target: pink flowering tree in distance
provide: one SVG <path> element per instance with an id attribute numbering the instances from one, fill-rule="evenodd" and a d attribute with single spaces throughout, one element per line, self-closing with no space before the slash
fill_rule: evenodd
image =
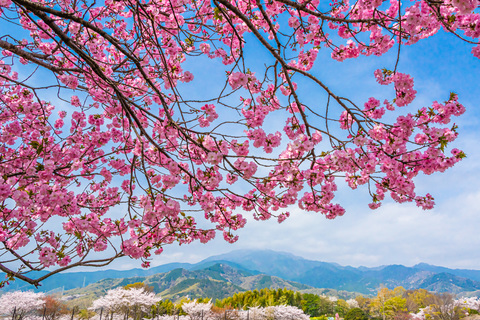
<path id="1" fill-rule="evenodd" d="M 447 32 L 471 44 L 473 56 L 480 57 L 478 0 L 357 0 L 333 0 L 329 3 L 316 0 L 100 0 L 0 0 L 1 29 L 0 42 L 0 143 L 1 269 L 12 279 L 21 279 L 35 285 L 50 275 L 75 266 L 103 266 L 122 256 L 141 259 L 146 268 L 152 256 L 160 254 L 166 244 L 210 241 L 219 231 L 229 243 L 237 240 L 236 230 L 245 226 L 247 215 L 259 220 L 288 218 L 291 206 L 322 214 L 329 219 L 344 215 L 344 208 L 333 200 L 341 178 L 353 189 L 360 187 L 371 196 L 370 208 L 378 208 L 387 194 L 396 202 L 414 202 L 425 210 L 435 205 L 431 194 L 416 194 L 413 178 L 422 173 L 442 172 L 466 156 L 449 144 L 458 136 L 452 119 L 465 111 L 454 93 L 428 105 L 411 104 L 416 95 L 413 77 L 392 66 L 372 72 L 385 95 L 358 101 L 334 91 L 315 71 L 319 66 L 317 59 L 324 51 L 337 62 L 362 56 L 380 56 L 390 51 L 399 59 L 401 45 L 412 45 L 439 32 Z M 37 278 L 31 270 L 47 270 Z M 210 90 L 198 89 L 211 82 Z M 308 84 L 308 95 L 302 88 Z"/>

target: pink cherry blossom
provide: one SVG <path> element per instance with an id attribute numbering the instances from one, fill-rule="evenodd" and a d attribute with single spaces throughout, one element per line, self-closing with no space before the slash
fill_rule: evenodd
<path id="1" fill-rule="evenodd" d="M 40 2 L 0 0 L 2 26 L 9 34 L 0 40 L 0 205 L 2 209 L 0 240 L 5 246 L 1 262 L 4 270 L 37 286 L 29 271 L 47 269 L 50 275 L 78 265 L 105 265 L 122 256 L 139 259 L 146 268 L 154 254 L 161 254 L 165 245 L 208 241 L 221 234 L 227 242 L 234 242 L 248 219 L 285 221 L 294 206 L 332 219 L 345 214 L 341 198 L 336 199 L 338 181 L 343 181 L 351 188 L 369 195 L 368 207 L 378 209 L 384 201 L 412 202 L 424 210 L 434 207 L 434 195 L 418 193 L 415 182 L 420 174 L 430 175 L 451 168 L 467 155 L 454 147 L 459 130 L 453 122 L 466 111 L 456 94 L 435 97 L 436 101 L 416 106 L 417 88 L 413 76 L 403 72 L 402 63 L 367 72 L 382 88 L 364 101 L 342 90 L 329 88 L 320 71 L 327 56 L 337 61 L 383 55 L 402 45 L 413 45 L 440 32 L 452 32 L 471 45 L 472 56 L 479 57 L 480 19 L 477 0 L 455 0 L 438 3 L 366 0 L 333 2 L 328 12 L 318 0 L 298 4 L 283 0 L 262 2 L 219 0 L 215 2 L 183 0 L 147 1 L 139 7 L 126 0 L 98 2 L 89 7 L 72 1 Z M 297 317 L 295 309 L 282 312 Z M 25 269 L 18 270 L 20 256 Z"/>

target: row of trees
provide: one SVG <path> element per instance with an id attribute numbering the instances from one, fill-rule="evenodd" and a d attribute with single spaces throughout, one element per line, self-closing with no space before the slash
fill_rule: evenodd
<path id="1" fill-rule="evenodd" d="M 358 296 L 354 299 L 342 299 L 306 293 L 295 292 L 291 290 L 283 289 L 274 290 L 266 289 L 249 291 L 235 294 L 231 297 L 216 301 L 214 305 L 221 308 L 240 309 L 245 310 L 255 306 L 265 307 L 270 306 L 289 305 L 297 307 L 312 317 L 332 317 L 337 315 L 347 319 L 366 317 L 376 319 L 388 320 L 403 319 L 418 319 L 457 320 L 468 314 L 480 313 L 480 298 L 464 298 L 456 299 L 454 295 L 447 293 L 438 293 L 430 292 L 424 289 L 407 290 L 402 287 L 397 287 L 393 289 L 381 288 L 375 297 Z"/>
<path id="2" fill-rule="evenodd" d="M 356 298 L 359 308 L 371 317 L 385 320 L 404 319 L 412 319 L 457 320 L 469 314 L 476 313 L 478 314 L 480 310 L 480 299 L 476 298 L 462 298 L 456 299 L 454 295 L 449 293 L 438 293 L 430 292 L 424 289 L 406 290 L 402 287 L 397 287 L 394 289 L 383 288 L 378 291 L 376 298 L 366 298 L 361 296 Z"/>
<path id="3" fill-rule="evenodd" d="M 210 300 L 190 300 L 185 298 L 175 304 L 169 300 L 163 300 L 143 287 L 120 287 L 107 291 L 106 295 L 94 301 L 90 309 L 80 310 L 68 310 L 64 303 L 50 296 L 46 296 L 42 293 L 26 292 L 10 292 L 3 295 L 0 299 L 0 314 L 17 320 L 36 319 L 49 320 L 66 319 L 67 314 L 70 319 L 96 319 L 100 320 L 137 319 L 155 319 L 160 320 L 171 319 L 208 320 L 233 319 L 268 320 L 272 319 L 281 320 L 306 320 L 310 318 L 298 307 L 287 305 L 279 305 L 263 307 L 252 307 L 247 310 L 239 310 L 214 306 Z"/>
<path id="4" fill-rule="evenodd" d="M 217 299 L 214 304 L 209 298 L 192 301 L 186 298 L 176 302 L 156 296 L 152 288 L 141 283 L 110 289 L 105 296 L 96 299 L 88 310 L 68 310 L 62 302 L 50 296 L 46 296 L 42 293 L 24 292 L 11 292 L 0 296 L 0 313 L 21 320 L 28 315 L 41 316 L 48 320 L 54 320 L 60 316 L 74 312 L 81 318 L 90 318 L 94 316 L 105 319 L 129 318 L 138 319 L 146 318 L 169 319 L 181 317 L 185 319 L 215 319 L 221 316 L 231 319 L 268 319 L 275 315 L 275 319 L 289 319 L 286 315 L 295 319 L 302 319 L 306 317 L 317 317 L 325 319 L 329 317 L 343 318 L 350 320 L 380 319 L 385 320 L 458 320 L 469 314 L 478 314 L 480 310 L 480 298 L 463 298 L 457 299 L 450 293 L 437 294 L 424 289 L 406 290 L 401 286 L 394 289 L 381 288 L 375 297 L 358 296 L 354 299 L 347 300 L 313 294 L 296 292 L 285 289 L 265 289 L 242 292 L 221 300 Z"/>
<path id="5" fill-rule="evenodd" d="M 310 320 L 309 316 L 305 314 L 302 310 L 296 307 L 287 305 L 283 305 L 263 307 L 251 307 L 246 310 L 224 309 L 213 306 L 211 302 L 202 303 L 196 301 L 193 301 L 182 304 L 182 311 L 187 315 L 163 315 L 158 318 L 162 320 L 175 320 L 179 319 L 188 320 L 265 320 Z"/>
<path id="6" fill-rule="evenodd" d="M 349 300 L 339 299 L 332 297 L 321 296 L 314 294 L 295 292 L 291 290 L 283 289 L 264 289 L 237 293 L 230 297 L 216 301 L 215 305 L 221 307 L 225 307 L 237 309 L 244 309 L 256 306 L 266 307 L 268 306 L 289 305 L 297 307 L 301 309 L 310 316 L 331 315 L 339 314 L 341 317 L 345 316 L 349 309 L 357 305 L 355 300 L 351 299 Z"/>
<path id="7" fill-rule="evenodd" d="M 357 306 L 356 300 L 351 299 L 346 301 L 332 297 L 327 297 L 284 289 L 262 289 L 237 293 L 230 297 L 216 301 L 213 305 L 208 298 L 196 300 L 197 305 L 202 305 L 205 312 L 206 305 L 214 313 L 224 315 L 225 311 L 238 310 L 247 310 L 251 308 L 262 308 L 288 306 L 294 307 L 311 316 L 328 315 L 338 314 L 343 317 L 353 307 Z M 154 315 L 188 315 L 188 306 L 193 302 L 185 298 L 175 303 L 167 299 L 162 300 L 153 293 L 153 288 L 140 282 L 109 290 L 106 295 L 95 300 L 89 310 L 79 310 L 79 314 L 83 317 L 91 316 L 94 310 L 105 318 L 113 314 L 122 314 L 126 317 L 148 317 Z M 0 313 L 13 315 L 14 311 L 19 319 L 30 313 L 42 314 L 47 306 L 46 319 L 53 319 L 57 316 L 71 312 L 63 302 L 51 296 L 46 296 L 42 293 L 24 292 L 11 292 L 3 295 L 0 299 Z"/>
<path id="8" fill-rule="evenodd" d="M 8 315 L 15 319 L 20 320 L 28 316 L 40 316 L 45 320 L 54 320 L 62 316 L 69 314 L 75 314 L 81 318 L 88 318 L 96 314 L 93 310 L 100 310 L 104 311 L 105 317 L 109 314 L 115 313 L 130 314 L 141 317 L 150 313 L 151 307 L 160 302 L 161 298 L 155 296 L 151 287 L 140 282 L 109 290 L 106 295 L 94 301 L 91 308 L 82 310 L 77 307 L 69 308 L 66 302 L 54 295 L 47 295 L 41 292 L 25 291 L 27 292 L 17 291 L 4 293 L 0 298 L 0 315 Z"/>
<path id="9" fill-rule="evenodd" d="M 221 300 L 217 299 L 212 306 L 209 298 L 197 300 L 197 304 L 202 304 L 216 314 L 223 314 L 229 310 L 249 310 L 253 308 L 259 308 L 278 307 L 287 305 L 297 308 L 312 317 L 329 317 L 338 316 L 342 318 L 363 317 L 386 320 L 423 318 L 442 320 L 456 320 L 470 313 L 477 313 L 480 309 L 480 300 L 475 298 L 468 298 L 457 299 L 452 295 L 447 293 L 439 294 L 422 289 L 412 290 L 405 290 L 402 286 L 394 289 L 383 288 L 379 290 L 376 297 L 370 297 L 358 296 L 354 299 L 343 299 L 293 291 L 285 289 L 265 289 L 242 292 Z M 167 299 L 159 302 L 153 306 L 156 314 L 175 315 L 186 315 L 184 305 L 191 303 L 187 298 L 175 303 Z"/>
<path id="10" fill-rule="evenodd" d="M 161 317 L 165 319 L 182 316 L 192 319 L 223 319 L 227 318 L 244 319 L 291 319 L 308 319 L 304 312 L 303 308 L 291 303 L 294 296 L 302 298 L 302 294 L 285 289 L 273 290 L 266 289 L 250 291 L 240 294 L 236 294 L 232 297 L 216 301 L 214 305 L 210 298 L 198 299 L 194 301 L 184 298 L 175 303 L 168 299 L 162 300 L 156 298 L 150 287 L 141 283 L 130 285 L 109 290 L 105 296 L 94 301 L 90 309 L 98 312 L 109 314 L 124 314 L 127 319 L 129 314 L 145 317 Z M 235 300 L 244 299 L 248 296 L 252 296 L 251 303 L 241 305 Z"/>
<path id="11" fill-rule="evenodd" d="M 13 292 L 4 293 L 0 298 L 0 315 L 9 315 L 13 319 L 21 320 L 28 316 L 37 315 L 41 315 L 44 320 L 54 320 L 60 316 L 68 314 L 76 310 L 69 310 L 66 304 L 53 295 L 45 295 L 45 293 L 28 291 L 26 292 L 17 291 Z"/>

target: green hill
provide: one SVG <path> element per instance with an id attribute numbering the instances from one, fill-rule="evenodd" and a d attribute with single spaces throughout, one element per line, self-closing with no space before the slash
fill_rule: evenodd
<path id="1" fill-rule="evenodd" d="M 189 270 L 178 268 L 165 273 L 161 273 L 148 276 L 113 279 L 105 279 L 89 285 L 83 288 L 74 289 L 66 291 L 65 295 L 78 298 L 71 299 L 70 304 L 74 304 L 77 299 L 87 297 L 92 300 L 104 295 L 106 291 L 121 286 L 138 282 L 142 282 L 152 287 L 155 293 L 160 294 L 162 298 L 167 298 L 173 300 L 177 300 L 188 295 L 191 299 L 198 298 L 203 298 L 222 299 L 235 293 L 250 290 L 268 288 L 276 289 L 281 288 L 298 291 L 312 289 L 310 286 L 263 274 L 254 274 L 245 270 L 235 268 L 226 264 L 217 263 L 200 270 Z"/>

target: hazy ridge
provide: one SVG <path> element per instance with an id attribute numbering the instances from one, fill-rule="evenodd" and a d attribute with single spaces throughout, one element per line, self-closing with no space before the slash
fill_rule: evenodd
<path id="1" fill-rule="evenodd" d="M 452 269 L 424 264 L 418 264 L 412 267 L 407 267 L 400 265 L 390 265 L 373 268 L 361 267 L 357 268 L 330 263 L 305 259 L 288 253 L 265 250 L 242 250 L 210 257 L 196 264 L 182 263 L 172 263 L 147 269 L 117 270 L 102 270 L 91 272 L 77 272 L 58 274 L 46 279 L 38 290 L 47 292 L 53 290 L 72 290 L 68 294 L 92 294 L 96 296 L 103 295 L 106 290 L 136 282 L 146 282 L 165 298 L 172 298 L 188 295 L 193 298 L 200 297 L 222 298 L 241 291 L 265 288 L 286 288 L 297 291 L 304 290 L 312 292 L 321 289 L 331 289 L 330 293 L 346 297 L 353 296 L 350 292 L 356 292 L 367 295 L 374 294 L 381 285 L 391 288 L 402 286 L 406 289 L 416 289 L 421 288 L 438 292 L 449 292 L 461 295 L 477 295 L 480 290 L 480 270 Z M 21 281 L 17 281 L 1 290 L 27 290 L 33 289 Z"/>

